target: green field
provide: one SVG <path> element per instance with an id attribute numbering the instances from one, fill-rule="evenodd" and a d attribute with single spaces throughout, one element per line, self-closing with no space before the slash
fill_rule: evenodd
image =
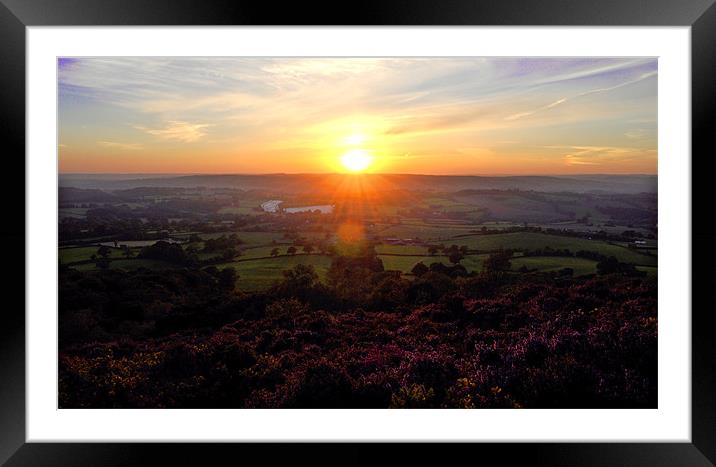
<path id="1" fill-rule="evenodd" d="M 289 245 L 279 245 L 275 246 L 271 246 L 251 248 L 243 249 L 239 258 L 240 259 L 258 258 L 267 257 L 271 256 L 271 251 L 275 248 L 279 249 L 279 254 L 283 255 L 287 254 L 287 248 L 289 248 Z M 302 253 L 302 247 L 294 247 L 297 249 L 297 253 Z"/>
<path id="2" fill-rule="evenodd" d="M 384 253 L 395 254 L 422 255 L 429 256 L 428 252 L 428 248 L 424 246 L 404 245 L 393 245 L 381 244 L 376 246 L 376 252 L 379 254 L 386 254 Z"/>
<path id="3" fill-rule="evenodd" d="M 462 225 L 448 224 L 444 225 L 432 224 L 398 224 L 394 225 L 384 224 L 377 224 L 373 232 L 384 238 L 418 238 L 425 241 L 445 239 L 462 234 L 467 234 L 474 230 L 479 230 L 479 227 L 472 225 Z"/>
<path id="4" fill-rule="evenodd" d="M 160 270 L 176 268 L 176 266 L 166 262 L 158 260 L 146 259 L 138 259 L 121 259 L 111 260 L 109 268 L 112 269 L 128 269 L 126 270 L 136 269 L 142 267 L 154 270 Z M 100 270 L 94 263 L 79 264 L 81 265 L 72 266 L 72 268 L 82 271 Z"/>
<path id="5" fill-rule="evenodd" d="M 580 238 L 529 232 L 516 232 L 512 233 L 483 235 L 454 238 L 444 242 L 446 244 L 467 245 L 470 249 L 486 251 L 491 251 L 499 249 L 528 249 L 532 250 L 549 246 L 555 249 L 569 249 L 574 253 L 580 250 L 591 251 L 610 256 L 615 256 L 619 261 L 648 266 L 657 266 L 657 257 L 642 254 L 636 251 L 627 248 L 597 240 L 591 240 Z"/>
<path id="6" fill-rule="evenodd" d="M 517 270 L 524 265 L 531 270 L 546 272 L 559 270 L 563 268 L 572 268 L 575 275 L 580 275 L 596 273 L 596 262 L 589 259 L 565 257 L 516 257 L 511 259 L 512 269 Z M 404 273 L 409 273 L 418 262 L 422 262 L 427 266 L 433 263 L 439 262 L 449 266 L 452 265 L 445 256 L 399 256 L 379 255 L 386 270 L 398 270 Z M 470 272 L 482 270 L 484 260 L 490 255 L 484 254 L 467 256 L 460 263 Z"/>
<path id="7" fill-rule="evenodd" d="M 219 264 L 215 266 L 220 269 L 227 267 L 231 267 L 235 268 L 240 277 L 237 282 L 237 289 L 244 291 L 250 291 L 265 290 L 275 282 L 283 278 L 282 271 L 291 269 L 298 264 L 302 264 L 313 265 L 321 280 L 325 279 L 326 273 L 331 263 L 330 257 L 319 255 L 297 255 L 295 256 L 261 259 L 250 261 L 237 261 Z"/>
<path id="8" fill-rule="evenodd" d="M 90 260 L 92 255 L 96 255 L 99 246 L 91 246 L 89 247 L 64 248 L 58 249 L 59 260 L 64 264 L 68 264 L 83 261 Z M 123 250 L 112 248 L 109 258 L 124 258 Z M 132 252 L 136 254 L 136 250 Z"/>
<path id="9" fill-rule="evenodd" d="M 259 207 L 258 206 L 237 206 L 239 207 L 231 206 L 223 207 L 218 210 L 218 214 L 227 214 L 244 215 L 255 214 L 256 212 L 253 207 Z"/>
<path id="10" fill-rule="evenodd" d="M 283 232 L 256 232 L 234 231 L 223 231 L 225 232 L 209 233 L 197 233 L 203 239 L 218 238 L 222 236 L 228 236 L 235 233 L 241 241 L 245 242 L 240 246 L 263 245 L 269 245 L 274 239 L 278 242 L 289 242 L 284 237 Z M 189 234 L 177 234 L 173 237 L 185 237 Z"/>
<path id="11" fill-rule="evenodd" d="M 433 263 L 442 263 L 448 266 L 453 266 L 446 256 L 439 255 L 433 256 L 423 255 L 424 256 L 404 256 L 378 255 L 383 262 L 385 270 L 397 270 L 408 274 L 419 261 L 428 266 Z M 478 255 L 470 255 L 466 257 L 460 262 L 469 272 L 482 270 L 482 266 L 487 254 L 482 254 Z"/>
<path id="12" fill-rule="evenodd" d="M 59 219 L 68 218 L 76 218 L 80 219 L 85 218 L 88 208 L 59 208 L 58 213 Z"/>
<path id="13" fill-rule="evenodd" d="M 621 261 L 635 264 L 652 276 L 657 274 L 657 256 L 643 254 L 627 247 L 602 241 L 533 232 L 521 232 L 494 234 L 472 234 L 479 226 L 427 224 L 417 220 L 409 224 L 393 225 L 383 224 L 382 237 L 420 238 L 427 239 L 429 235 L 439 236 L 443 245 L 465 245 L 472 250 L 487 252 L 499 249 L 511 249 L 519 251 L 511 261 L 513 271 L 525 266 L 531 270 L 547 272 L 571 267 L 576 275 L 596 273 L 596 262 L 582 258 L 568 257 L 520 257 L 519 250 L 534 250 L 540 248 L 568 249 L 574 253 L 580 249 L 617 257 Z M 243 242 L 239 247 L 241 254 L 234 261 L 217 264 L 217 268 L 234 267 L 240 277 L 236 284 L 239 290 L 251 291 L 264 290 L 283 277 L 282 272 L 300 264 L 312 264 L 323 280 L 331 262 L 329 257 L 316 254 L 306 255 L 299 246 L 295 256 L 286 255 L 291 241 L 284 238 L 282 232 L 250 232 L 234 231 Z M 386 269 L 409 273 L 419 261 L 428 266 L 436 262 L 452 265 L 444 254 L 429 256 L 427 246 L 381 244 L 376 246 L 376 250 Z M 112 248 L 110 255 L 110 269 L 134 269 L 140 267 L 160 270 L 175 267 L 166 262 L 136 258 L 125 259 L 122 250 Z M 97 251 L 97 246 L 58 249 L 60 261 L 65 265 L 89 260 Z M 460 263 L 470 272 L 481 271 L 488 253 L 466 255 Z M 98 270 L 94 262 L 72 266 L 81 270 Z M 325 237 L 324 232 L 311 232 L 300 235 L 316 239 Z M 214 238 L 234 232 L 199 234 L 204 238 Z M 198 257 L 203 260 L 215 257 L 220 253 L 199 253 Z M 269 256 L 274 248 L 278 248 L 280 256 L 273 258 Z M 197 242 L 193 246 L 203 249 L 203 242 Z M 496 228 L 499 224 L 492 224 L 489 228 Z M 140 249 L 133 249 L 135 256 Z"/>
<path id="14" fill-rule="evenodd" d="M 641 271 L 645 271 L 649 277 L 657 277 L 658 273 L 658 269 L 657 267 L 645 266 L 638 266 L 637 269 Z"/>
<path id="15" fill-rule="evenodd" d="M 447 257 L 441 256 L 389 256 L 381 255 L 378 257 L 382 260 L 385 270 L 400 271 L 404 273 L 409 273 L 418 262 L 422 262 L 427 266 L 433 263 L 437 263 L 439 262 L 448 265 L 452 264 L 447 260 Z"/>
<path id="16" fill-rule="evenodd" d="M 556 271 L 565 268 L 573 268 L 575 277 L 577 275 L 593 274 L 596 273 L 596 266 L 597 262 L 582 258 L 560 257 L 520 257 L 511 259 L 512 270 L 517 270 L 524 266 L 531 270 L 535 269 L 542 272 Z"/>

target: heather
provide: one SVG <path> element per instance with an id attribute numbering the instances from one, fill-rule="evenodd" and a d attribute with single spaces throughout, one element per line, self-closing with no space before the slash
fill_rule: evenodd
<path id="1" fill-rule="evenodd" d="M 284 273 L 284 279 L 265 292 L 243 293 L 232 288 L 236 278 L 228 270 L 186 268 L 164 271 L 136 270 L 60 271 L 60 324 L 59 405 L 63 408 L 190 408 L 556 408 L 657 407 L 657 297 L 655 280 L 624 268 L 603 268 L 598 275 L 572 277 L 570 273 L 516 273 L 495 268 L 468 274 L 461 267 L 431 266 L 413 276 L 385 270 L 377 257 L 367 251 L 351 256 L 336 256 L 323 282 L 310 266 L 300 265 Z M 500 264 L 499 254 L 490 262 Z"/>

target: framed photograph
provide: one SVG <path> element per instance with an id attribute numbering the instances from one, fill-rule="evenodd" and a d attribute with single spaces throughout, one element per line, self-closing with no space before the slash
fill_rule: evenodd
<path id="1" fill-rule="evenodd" d="M 383 2 L 360 5 L 353 14 L 217 2 L 164 5 L 106 1 L 57 2 L 1 0 L 3 133 L 13 150 L 4 191 L 14 215 L 3 232 L 11 264 L 23 261 L 25 274 L 10 274 L 8 289 L 21 300 L 6 309 L 2 353 L 3 432 L 0 459 L 10 465 L 127 465 L 157 462 L 192 465 L 218 453 L 232 460 L 249 452 L 276 462 L 315 461 L 314 446 L 325 464 L 364 463 L 380 455 L 372 443 L 440 443 L 441 455 L 412 444 L 411 455 L 428 464 L 445 457 L 445 446 L 467 456 L 494 455 L 509 462 L 541 461 L 547 465 L 711 465 L 716 460 L 712 320 L 702 295 L 712 275 L 694 266 L 709 264 L 713 229 L 693 215 L 710 197 L 698 179 L 706 176 L 707 118 L 714 107 L 714 2 L 544 2 L 510 1 L 494 5 L 463 1 L 442 5 Z"/>

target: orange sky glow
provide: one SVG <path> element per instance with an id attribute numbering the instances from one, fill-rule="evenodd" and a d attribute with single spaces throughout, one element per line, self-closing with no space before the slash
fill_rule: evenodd
<path id="1" fill-rule="evenodd" d="M 301 58 L 133 58 L 59 58 L 59 165 L 61 173 L 313 173 L 343 172 L 504 175 L 513 174 L 657 173 L 657 59 L 647 58 Z"/>

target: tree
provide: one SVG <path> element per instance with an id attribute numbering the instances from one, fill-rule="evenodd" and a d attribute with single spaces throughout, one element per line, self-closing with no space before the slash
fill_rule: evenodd
<path id="1" fill-rule="evenodd" d="M 467 256 L 469 251 L 467 246 L 465 245 L 463 245 L 459 247 L 459 249 L 460 253 L 464 256 Z"/>
<path id="2" fill-rule="evenodd" d="M 97 251 L 97 255 L 98 255 L 103 258 L 108 258 L 111 253 L 111 248 L 105 245 L 101 245 Z"/>
<path id="3" fill-rule="evenodd" d="M 234 289 L 236 282 L 239 278 L 239 276 L 236 272 L 235 268 L 231 267 L 223 268 L 218 274 L 218 278 L 219 284 L 222 288 L 229 290 Z"/>
<path id="4" fill-rule="evenodd" d="M 464 258 L 462 254 L 458 251 L 452 251 L 449 255 L 448 259 L 451 263 L 455 264 L 459 264 L 462 259 Z"/>
<path id="5" fill-rule="evenodd" d="M 226 249 L 222 252 L 222 258 L 225 260 L 230 260 L 234 258 L 237 254 L 237 252 L 235 248 L 231 247 Z"/>
<path id="6" fill-rule="evenodd" d="M 133 252 L 132 251 L 129 247 L 125 245 L 123 249 L 123 253 L 126 258 L 130 258 L 133 256 Z"/>
<path id="7" fill-rule="evenodd" d="M 308 254 L 310 254 L 313 252 L 314 248 L 311 244 L 307 244 L 303 246 L 303 251 Z"/>
<path id="8" fill-rule="evenodd" d="M 620 262 L 613 256 L 603 259 L 597 263 L 597 271 L 599 275 L 602 275 L 618 273 L 629 276 L 645 276 L 646 272 L 637 270 L 634 264 Z"/>
<path id="9" fill-rule="evenodd" d="M 434 256 L 438 251 L 439 250 L 437 246 L 433 245 L 432 245 L 428 247 L 428 252 L 430 256 Z"/>
<path id="10" fill-rule="evenodd" d="M 608 274 L 615 273 L 620 271 L 620 264 L 618 260 L 613 256 L 604 259 L 597 263 L 597 268 L 598 274 L 603 275 Z"/>
<path id="11" fill-rule="evenodd" d="M 295 255 L 297 251 L 297 250 L 294 246 L 290 246 L 287 250 L 287 254 L 291 255 Z"/>
<path id="12" fill-rule="evenodd" d="M 196 266 L 198 260 L 195 255 L 187 254 L 179 244 L 166 242 L 167 241 L 159 241 L 154 244 L 144 248 L 140 251 L 139 256 L 141 258 L 155 259 L 191 267 Z"/>
<path id="13" fill-rule="evenodd" d="M 483 270 L 487 272 L 491 272 L 506 271 L 511 268 L 511 264 L 510 260 L 512 256 L 512 250 L 499 250 L 490 254 L 483 264 Z"/>
<path id="14" fill-rule="evenodd" d="M 110 261 L 107 257 L 102 257 L 96 260 L 96 267 L 100 269 L 108 269 L 110 265 Z"/>
<path id="15" fill-rule="evenodd" d="M 279 249 L 277 248 L 273 248 L 270 253 L 271 256 L 274 257 L 278 256 L 279 254 Z"/>
<path id="16" fill-rule="evenodd" d="M 271 295 L 286 297 L 291 297 L 306 300 L 314 292 L 316 288 L 320 286 L 319 278 L 312 265 L 297 264 L 293 269 L 283 271 L 283 280 L 274 286 L 271 290 Z"/>
<path id="17" fill-rule="evenodd" d="M 419 262 L 412 268 L 411 272 L 417 277 L 421 277 L 422 276 L 429 271 L 429 269 L 423 262 Z"/>
<path id="18" fill-rule="evenodd" d="M 461 251 L 460 247 L 454 244 L 449 247 L 443 247 L 443 251 L 445 255 L 452 256 L 450 255 L 458 254 L 462 256 L 464 255 Z"/>

